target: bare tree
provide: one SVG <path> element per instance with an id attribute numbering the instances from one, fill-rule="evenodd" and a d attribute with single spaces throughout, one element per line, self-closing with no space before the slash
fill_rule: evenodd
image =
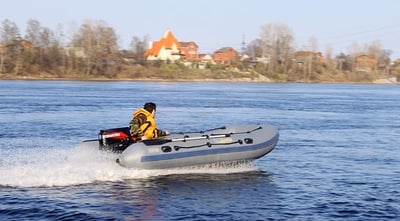
<path id="1" fill-rule="evenodd" d="M 313 37 L 310 37 L 309 42 L 309 46 L 312 52 L 317 52 L 319 49 L 318 50 L 319 46 L 318 41 L 316 37 L 315 36 L 311 36 Z"/>
<path id="2" fill-rule="evenodd" d="M 358 54 L 362 52 L 363 52 L 363 50 L 361 46 L 356 42 L 353 42 L 348 48 L 348 54 L 353 57 L 354 57 Z"/>
<path id="3" fill-rule="evenodd" d="M 372 43 L 368 44 L 365 45 L 365 49 L 364 50 L 370 55 L 372 55 L 376 57 L 376 58 L 380 56 L 379 55 L 382 49 L 381 42 L 377 40 L 373 41 Z"/>
<path id="4" fill-rule="evenodd" d="M 82 48 L 84 53 L 85 65 L 85 75 L 104 73 L 103 66 L 107 67 L 108 63 L 108 56 L 115 52 L 118 48 L 117 40 L 118 40 L 113 28 L 109 27 L 105 22 L 100 20 L 96 22 L 88 21 L 82 24 L 78 32 L 73 38 L 72 45 L 76 48 Z"/>
<path id="5" fill-rule="evenodd" d="M 6 51 L 6 45 L 0 42 L 0 73 L 4 73 L 5 72 L 4 67 L 4 59 Z"/>
<path id="6" fill-rule="evenodd" d="M 78 34 L 74 40 L 74 46 L 81 47 L 83 48 L 85 58 L 86 62 L 86 68 L 85 75 L 90 75 L 92 71 L 93 66 L 92 63 L 94 63 L 95 57 L 94 57 L 96 53 L 95 50 L 95 36 L 93 24 L 89 21 L 86 21 L 80 28 L 80 30 Z"/>
<path id="7" fill-rule="evenodd" d="M 4 44 L 8 44 L 15 40 L 19 39 L 20 38 L 20 34 L 19 29 L 15 23 L 7 19 L 3 20 L 0 30 L 0 41 L 4 43 Z"/>
<path id="8" fill-rule="evenodd" d="M 309 47 L 311 51 L 312 52 L 308 54 L 308 59 L 307 63 L 308 63 L 307 67 L 308 71 L 306 77 L 308 79 L 310 78 L 313 72 L 313 70 L 318 63 L 319 62 L 315 62 L 316 53 L 318 52 L 318 41 L 316 37 L 315 36 L 311 36 L 309 40 Z M 313 64 L 314 63 L 316 64 Z"/>
<path id="9" fill-rule="evenodd" d="M 146 52 L 149 40 L 149 36 L 144 36 L 142 39 L 136 36 L 133 36 L 130 45 L 135 56 L 136 60 L 142 61 L 145 60 L 145 52 Z"/>
<path id="10" fill-rule="evenodd" d="M 283 24 L 264 24 L 261 29 L 260 38 L 262 42 L 262 56 L 269 58 L 268 71 L 270 74 L 278 70 L 277 67 L 279 65 L 283 67 L 283 72 L 286 72 L 290 54 L 293 49 L 292 45 L 294 40 L 293 34 L 291 30 L 287 25 Z"/>
<path id="11" fill-rule="evenodd" d="M 278 61 L 283 67 L 283 73 L 287 72 L 290 59 L 291 55 L 293 51 L 293 45 L 294 39 L 292 30 L 287 26 L 282 24 L 278 24 L 280 25 L 277 25 L 278 33 L 277 50 Z"/>
<path id="12" fill-rule="evenodd" d="M 327 60 L 331 60 L 333 56 L 333 50 L 332 46 L 328 44 L 327 46 L 326 44 L 325 51 L 325 56 Z"/>
<path id="13" fill-rule="evenodd" d="M 38 54 L 38 56 L 33 56 L 37 58 L 35 63 L 39 65 L 39 67 L 48 70 L 52 70 L 60 63 L 61 63 L 59 43 L 57 38 L 54 33 L 50 28 L 44 27 L 41 26 L 40 22 L 31 19 L 27 22 L 27 26 L 25 34 L 25 39 L 29 41 L 34 45 L 36 49 L 34 52 Z"/>
<path id="14" fill-rule="evenodd" d="M 388 76 L 390 63 L 391 61 L 390 56 L 392 52 L 391 50 L 386 50 L 382 48 L 380 41 L 376 40 L 377 41 L 373 41 L 371 44 L 367 45 L 367 49 L 366 49 L 369 55 L 373 56 L 376 60 L 376 70 L 380 69 L 384 71 L 382 72 Z"/>
<path id="15" fill-rule="evenodd" d="M 252 41 L 247 45 L 246 51 L 245 53 L 249 55 L 249 56 L 254 58 L 261 57 L 262 57 L 263 53 L 262 49 L 263 43 L 261 39 L 256 39 Z"/>
<path id="16" fill-rule="evenodd" d="M 332 46 L 328 44 L 329 45 L 326 45 L 325 51 L 325 55 L 326 67 L 330 73 L 335 71 L 334 61 L 333 56 L 333 50 Z"/>
<path id="17" fill-rule="evenodd" d="M 0 42 L 1 46 L 0 59 L 0 69 L 1 73 L 10 72 L 14 69 L 18 73 L 19 62 L 21 61 L 21 49 L 18 43 L 20 39 L 20 33 L 17 25 L 13 22 L 7 19 L 2 21 L 0 28 Z M 5 67 L 8 66 L 8 68 Z"/>
<path id="18" fill-rule="evenodd" d="M 59 64 L 61 67 L 60 73 L 61 71 L 63 75 L 67 73 L 67 56 L 65 48 L 65 31 L 64 33 L 62 24 L 58 24 L 56 29 L 54 33 L 54 47 L 56 47 L 59 55 Z"/>
<path id="19" fill-rule="evenodd" d="M 40 34 L 42 30 L 42 28 L 40 22 L 36 20 L 30 19 L 27 23 L 27 28 L 26 26 L 25 34 L 24 38 L 29 41 L 34 45 L 36 46 L 40 46 Z"/>

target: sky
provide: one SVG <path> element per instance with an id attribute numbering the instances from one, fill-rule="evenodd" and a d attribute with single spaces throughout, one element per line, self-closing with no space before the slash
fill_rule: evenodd
<path id="1" fill-rule="evenodd" d="M 318 44 L 318 50 L 324 53 L 328 47 L 332 48 L 334 56 L 341 52 L 348 54 L 352 45 L 356 44 L 363 46 L 378 41 L 383 49 L 388 49 L 392 51 L 392 59 L 400 58 L 400 1 L 396 0 L 276 0 L 150 0 L 143 1 L 135 0 L 12 0 L 0 0 L 0 22 L 6 19 L 16 22 L 23 37 L 29 18 L 39 21 L 42 26 L 55 30 L 61 25 L 65 33 L 76 28 L 87 20 L 95 21 L 102 20 L 109 26 L 113 28 L 119 37 L 119 44 L 121 48 L 128 49 L 133 36 L 141 37 L 148 36 L 152 42 L 160 39 L 167 29 L 171 30 L 179 41 L 193 41 L 198 44 L 200 53 L 212 53 L 222 47 L 230 46 L 240 51 L 243 42 L 246 44 L 260 37 L 261 27 L 266 24 L 283 24 L 289 27 L 294 35 L 296 49 L 300 50 L 310 48 L 310 38 L 316 39 Z"/>

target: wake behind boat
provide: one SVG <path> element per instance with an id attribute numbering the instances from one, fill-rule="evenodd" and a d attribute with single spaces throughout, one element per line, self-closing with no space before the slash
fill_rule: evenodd
<path id="1" fill-rule="evenodd" d="M 277 127 L 270 125 L 233 125 L 230 126 L 218 128 L 203 132 L 171 134 L 167 138 L 161 139 L 146 140 L 135 143 L 131 143 L 129 132 L 129 128 L 118 128 L 100 131 L 98 140 L 86 141 L 93 143 L 97 141 L 100 149 L 120 153 L 116 161 L 119 165 L 129 168 L 154 169 L 160 169 L 201 165 L 224 162 L 251 161 L 259 158 L 267 154 L 274 149 L 278 142 L 279 138 L 279 132 Z"/>

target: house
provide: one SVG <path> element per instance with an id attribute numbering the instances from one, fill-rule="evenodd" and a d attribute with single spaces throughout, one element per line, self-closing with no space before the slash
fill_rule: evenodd
<path id="1" fill-rule="evenodd" d="M 182 55 L 180 51 L 181 46 L 180 45 L 180 44 L 176 38 L 173 34 L 171 30 L 167 30 L 163 36 L 159 41 L 150 42 L 149 47 L 146 52 L 145 56 L 147 60 L 152 60 L 175 61 L 180 59 Z"/>
<path id="2" fill-rule="evenodd" d="M 182 55 L 182 60 L 191 61 L 197 61 L 200 59 L 198 51 L 198 46 L 195 42 L 191 41 L 189 42 L 179 42 L 180 46 L 180 51 Z"/>
<path id="3" fill-rule="evenodd" d="M 213 60 L 212 56 L 211 56 L 208 54 L 199 54 L 199 58 L 198 69 L 204 69 L 208 66 L 207 65 L 211 64 L 215 64 L 215 62 Z"/>
<path id="4" fill-rule="evenodd" d="M 0 44 L 3 49 L 7 48 L 11 48 L 18 47 L 22 49 L 33 49 L 34 47 L 32 43 L 30 41 L 19 38 L 13 40 L 7 44 L 0 43 Z"/>
<path id="5" fill-rule="evenodd" d="M 231 47 L 224 47 L 214 52 L 213 56 L 213 60 L 217 63 L 221 63 L 224 64 L 233 62 L 237 61 L 238 57 L 238 52 L 234 49 Z"/>
<path id="6" fill-rule="evenodd" d="M 87 58 L 87 53 L 86 55 L 85 50 L 83 47 L 79 47 L 70 46 L 66 47 L 65 48 L 66 54 L 69 56 L 73 56 L 79 58 Z"/>
<path id="7" fill-rule="evenodd" d="M 376 60 L 375 56 L 366 54 L 360 54 L 356 56 L 355 55 L 354 63 L 355 67 L 355 71 L 360 72 L 369 72 L 375 70 L 375 68 L 377 64 L 377 60 Z"/>
<path id="8" fill-rule="evenodd" d="M 30 41 L 26 40 L 23 40 L 23 39 L 19 41 L 19 44 L 22 48 L 27 49 L 32 49 L 34 47 L 32 43 Z"/>
<path id="9" fill-rule="evenodd" d="M 298 65 L 302 65 L 314 60 L 319 62 L 320 63 L 325 63 L 325 60 L 322 53 L 321 52 L 307 51 L 298 51 L 293 54 L 293 58 L 294 62 L 298 64 Z"/>

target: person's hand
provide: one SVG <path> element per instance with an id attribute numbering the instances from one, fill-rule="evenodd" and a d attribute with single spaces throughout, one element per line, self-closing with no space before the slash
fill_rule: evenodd
<path id="1" fill-rule="evenodd" d="M 135 136 L 132 137 L 132 142 L 135 143 L 141 140 L 140 139 L 140 138 Z"/>
<path id="2" fill-rule="evenodd" d="M 146 136 L 142 136 L 141 138 L 142 142 L 143 140 L 147 140 L 148 138 Z"/>
<path id="3" fill-rule="evenodd" d="M 170 133 L 169 131 L 165 131 L 165 135 L 167 136 L 171 134 Z"/>

